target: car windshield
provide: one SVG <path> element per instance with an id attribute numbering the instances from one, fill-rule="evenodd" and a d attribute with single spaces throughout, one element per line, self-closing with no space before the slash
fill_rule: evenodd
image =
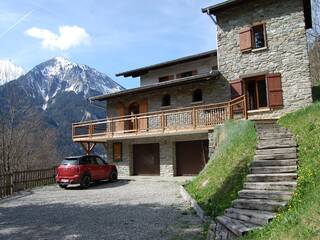
<path id="1" fill-rule="evenodd" d="M 71 159 L 63 159 L 61 163 L 61 165 L 77 165 L 78 163 L 78 158 L 73 158 Z"/>

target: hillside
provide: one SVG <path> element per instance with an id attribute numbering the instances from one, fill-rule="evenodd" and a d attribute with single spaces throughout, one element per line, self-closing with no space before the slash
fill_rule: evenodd
<path id="1" fill-rule="evenodd" d="M 71 124 L 74 122 L 105 117 L 105 111 L 89 103 L 88 97 L 98 95 L 114 92 L 125 89 L 115 82 L 108 76 L 88 66 L 74 63 L 62 57 L 55 57 L 36 66 L 24 75 L 15 80 L 9 82 L 0 87 L 0 103 L 2 107 L 0 113 L 4 118 L 14 103 L 17 113 L 16 119 L 23 120 L 26 111 L 32 111 L 40 114 L 43 120 L 44 125 L 55 130 L 58 139 L 56 144 L 59 150 L 62 155 L 78 154 L 82 152 L 79 146 L 72 143 L 71 136 Z"/>
<path id="2" fill-rule="evenodd" d="M 298 151 L 299 164 L 298 177 L 298 187 L 293 198 L 290 202 L 288 208 L 286 209 L 273 220 L 271 224 L 259 231 L 254 232 L 242 239 L 246 240 L 253 239 L 257 240 L 262 239 L 282 240 L 307 239 L 319 239 L 320 237 L 320 188 L 320 163 L 319 159 L 320 153 L 320 103 L 316 103 L 308 107 L 283 117 L 279 120 L 279 124 L 289 129 L 295 136 L 299 146 Z"/>
<path id="3" fill-rule="evenodd" d="M 232 200 L 236 199 L 238 191 L 242 189 L 243 183 L 249 166 L 254 154 L 256 143 L 256 135 L 253 122 L 248 121 L 230 121 L 215 129 L 215 137 L 218 142 L 218 146 L 214 155 L 209 161 L 209 162 L 199 175 L 191 182 L 186 185 L 186 189 L 201 206 L 209 216 L 215 217 L 223 213 L 224 209 L 230 206 Z"/>

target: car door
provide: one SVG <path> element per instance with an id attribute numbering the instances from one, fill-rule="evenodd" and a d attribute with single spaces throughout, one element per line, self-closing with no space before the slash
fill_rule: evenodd
<path id="1" fill-rule="evenodd" d="M 105 161 L 102 158 L 98 157 L 97 158 L 98 163 L 101 167 L 101 172 L 102 176 L 100 176 L 104 179 L 108 178 L 111 172 L 111 170 L 112 170 L 110 165 Z"/>
<path id="2" fill-rule="evenodd" d="M 90 171 L 92 180 L 98 180 L 102 178 L 100 178 L 101 174 L 100 171 L 100 167 L 97 161 L 95 156 L 89 156 L 90 162 Z"/>

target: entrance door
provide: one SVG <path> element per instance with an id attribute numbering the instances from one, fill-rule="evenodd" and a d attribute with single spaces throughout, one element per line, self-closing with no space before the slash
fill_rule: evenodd
<path id="1" fill-rule="evenodd" d="M 176 158 L 177 174 L 178 176 L 187 175 L 195 175 L 199 173 L 203 168 L 208 161 L 208 140 L 198 140 L 196 141 L 176 142 Z"/>
<path id="2" fill-rule="evenodd" d="M 258 76 L 260 77 L 249 78 L 244 80 L 246 92 L 248 97 L 248 108 L 249 110 L 253 110 L 262 108 L 266 108 L 268 106 L 267 93 L 266 81 L 265 76 Z"/>
<path id="3" fill-rule="evenodd" d="M 154 143 L 150 144 L 134 144 L 133 147 L 133 169 L 134 175 L 160 175 L 160 165 L 159 148 L 159 144 L 157 143 Z"/>

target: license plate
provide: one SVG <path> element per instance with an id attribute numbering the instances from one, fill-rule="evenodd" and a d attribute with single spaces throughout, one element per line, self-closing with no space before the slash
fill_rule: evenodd
<path id="1" fill-rule="evenodd" d="M 61 182 L 66 183 L 70 181 L 67 179 L 62 179 Z"/>

